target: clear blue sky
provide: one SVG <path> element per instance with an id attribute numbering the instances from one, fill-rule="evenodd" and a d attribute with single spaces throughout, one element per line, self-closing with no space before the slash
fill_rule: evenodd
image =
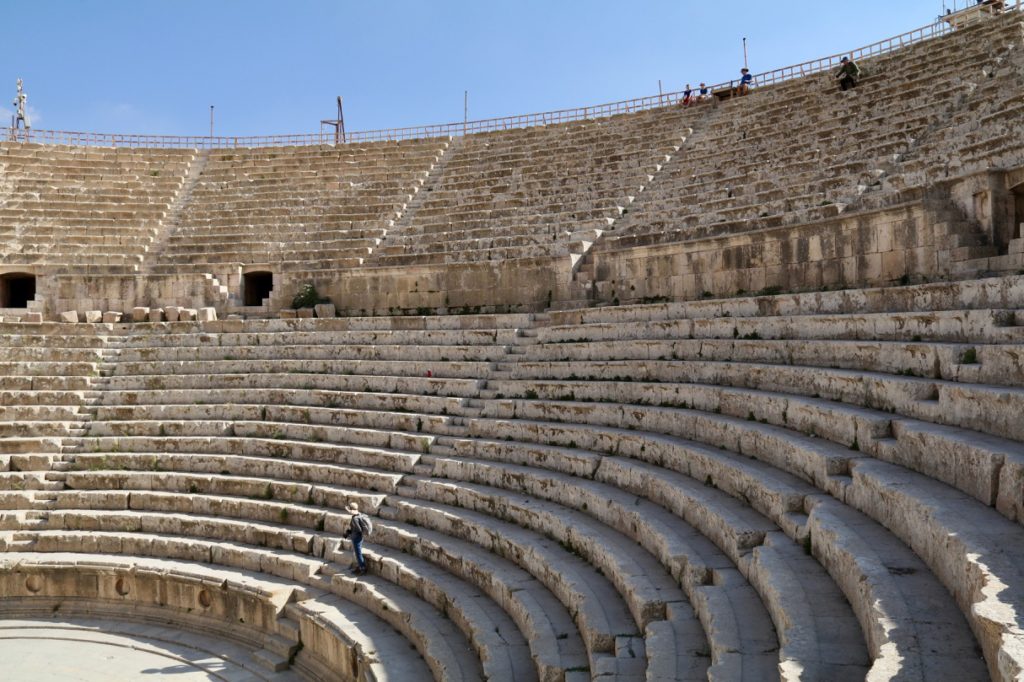
<path id="1" fill-rule="evenodd" d="M 849 49 L 931 23 L 943 8 L 941 0 L 764 1 L 628 0 L 363 0 L 0 0 L 3 17 L 0 104 L 8 121 L 17 77 L 24 77 L 37 128 L 128 133 L 207 134 L 210 104 L 216 105 L 216 134 L 237 135 L 315 132 L 321 118 L 333 117 L 335 95 L 345 96 L 347 128 L 359 130 L 462 120 L 463 90 L 470 90 L 470 118 L 482 118 L 594 104 L 657 93 L 659 78 L 668 92 L 701 80 L 716 82 L 734 77 L 742 63 L 742 37 L 748 37 L 754 73 Z"/>

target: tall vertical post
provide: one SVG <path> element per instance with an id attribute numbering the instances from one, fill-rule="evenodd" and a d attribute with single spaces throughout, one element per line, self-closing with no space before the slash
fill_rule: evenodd
<path id="1" fill-rule="evenodd" d="M 210 105 L 210 130 L 209 135 L 211 139 L 211 146 L 213 143 L 212 139 L 214 135 L 214 105 Z"/>
<path id="2" fill-rule="evenodd" d="M 340 96 L 337 97 L 338 123 L 335 127 L 336 129 L 336 145 L 340 132 L 340 139 L 343 144 L 346 140 L 343 109 L 343 98 Z"/>
<path id="3" fill-rule="evenodd" d="M 468 90 L 464 90 L 464 125 L 463 134 L 466 135 L 468 126 Z"/>
<path id="4" fill-rule="evenodd" d="M 748 57 L 747 42 L 747 38 L 744 36 L 743 41 L 744 66 L 744 68 L 749 68 Z"/>
<path id="5" fill-rule="evenodd" d="M 664 99 L 662 85 L 662 80 L 660 79 L 658 80 L 659 98 L 659 105 L 664 105 Z"/>

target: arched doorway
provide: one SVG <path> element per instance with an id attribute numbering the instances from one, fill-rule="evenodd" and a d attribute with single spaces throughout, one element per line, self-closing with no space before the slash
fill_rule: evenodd
<path id="1" fill-rule="evenodd" d="M 1013 201 L 1013 223 L 1011 227 L 1011 238 L 1018 239 L 1024 237 L 1022 233 L 1022 224 L 1024 224 L 1024 183 L 1021 183 L 1010 189 Z"/>
<path id="2" fill-rule="evenodd" d="M 269 271 L 260 271 L 247 272 L 243 274 L 242 288 L 243 300 L 245 306 L 250 307 L 257 306 L 262 306 L 265 299 L 269 298 L 273 288 L 273 273 Z"/>
<path id="3" fill-rule="evenodd" d="M 0 275 L 0 308 L 27 308 L 30 301 L 34 300 L 36 293 L 36 276 L 32 274 L 14 272 Z"/>

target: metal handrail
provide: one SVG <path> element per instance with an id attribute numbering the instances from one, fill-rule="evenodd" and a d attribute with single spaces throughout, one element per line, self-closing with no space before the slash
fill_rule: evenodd
<path id="1" fill-rule="evenodd" d="M 680 91 L 590 106 L 461 122 L 365 131 L 346 132 L 346 143 L 359 143 L 449 137 L 579 121 L 637 112 L 676 104 L 682 101 L 684 93 Z M 326 145 L 335 146 L 335 133 L 323 129 L 318 133 L 256 136 L 186 136 L 117 134 L 8 128 L 8 140 L 17 142 L 80 146 L 96 146 L 138 148 L 183 148 L 200 149 Z M 816 74 L 836 68 L 844 55 L 856 60 L 877 57 L 914 44 L 954 32 L 956 28 L 941 17 L 938 22 L 859 48 L 754 75 L 753 85 L 762 87 Z M 713 93 L 734 87 L 738 81 L 733 80 L 709 86 Z M 1013 5 L 1007 4 L 1006 11 L 1021 11 L 1020 0 Z"/>

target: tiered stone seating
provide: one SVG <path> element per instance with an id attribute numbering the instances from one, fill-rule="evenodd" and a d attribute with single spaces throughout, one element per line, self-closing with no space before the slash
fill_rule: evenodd
<path id="1" fill-rule="evenodd" d="M 1009 680 L 1024 677 L 1024 438 L 1022 385 L 1024 276 L 895 287 L 755 296 L 530 314 L 368 317 L 119 324 L 0 323 L 0 614 L 7 625 L 61 616 L 161 625 L 215 638 L 239 678 L 375 680 L 883 680 Z M 856 91 L 840 95 L 827 74 L 785 83 L 718 106 L 673 107 L 599 120 L 440 140 L 321 147 L 170 153 L 5 145 L 0 148 L 0 235 L 17 244 L 23 229 L 2 215 L 30 216 L 42 240 L 65 220 L 64 194 L 90 196 L 89 232 L 126 241 L 119 262 L 97 260 L 101 245 L 54 246 L 43 260 L 18 262 L 72 273 L 109 265 L 113 274 L 146 265 L 138 290 L 163 277 L 171 287 L 238 285 L 243 265 L 263 265 L 296 278 L 368 266 L 485 267 L 488 260 L 518 262 L 582 255 L 604 232 L 607 250 L 827 219 L 846 211 L 920 199 L 934 176 L 980 170 L 992 145 L 1007 148 L 999 162 L 1014 163 L 1019 143 L 993 106 L 1015 111 L 1021 29 L 1015 14 L 862 63 L 868 76 Z M 354 503 L 374 518 L 366 576 L 351 575 L 347 506 Z M 74 300 L 74 277 L 63 279 L 61 300 Z M 951 144 L 964 163 L 946 165 Z M 118 276 L 94 289 L 120 289 Z"/>
<path id="2" fill-rule="evenodd" d="M 747 298 L 524 315 L 193 323 L 125 327 L 106 343 L 113 369 L 83 438 L 44 473 L 45 492 L 12 484 L 0 497 L 2 540 L 7 551 L 169 558 L 270 574 L 314 595 L 295 599 L 309 613 L 328 599 L 402 635 L 416 648 L 394 665 L 422 666 L 438 679 L 759 679 L 808 675 L 819 680 L 909 675 L 919 680 L 1011 678 L 1020 671 L 1016 617 L 1024 583 L 1019 567 L 1024 505 L 1017 359 L 1024 278 L 1008 278 L 890 289 Z M 345 506 L 354 501 L 375 516 L 368 577 L 348 577 Z"/>
<path id="3" fill-rule="evenodd" d="M 672 107 L 594 120 L 467 136 L 455 142 L 441 174 L 417 205 L 409 223 L 386 236 L 371 263 L 382 265 L 506 260 L 558 256 L 580 251 L 582 242 L 592 242 L 627 210 L 634 197 L 684 141 L 688 128 L 703 112 Z"/>
<path id="4" fill-rule="evenodd" d="M 1020 40 L 1020 17 L 1014 13 L 859 63 L 866 74 L 858 89 L 841 94 L 830 73 L 807 77 L 754 91 L 751 96 L 726 101 L 714 115 L 696 125 L 697 130 L 638 199 L 636 207 L 604 238 L 602 248 L 615 248 L 769 228 L 785 224 L 823 220 L 843 212 L 901 198 L 896 191 L 923 187 L 923 177 L 910 182 L 883 183 L 888 173 L 903 173 L 897 161 L 910 152 L 929 160 L 943 158 L 951 147 L 943 141 L 932 147 L 929 142 L 959 135 L 949 117 L 975 119 L 977 113 L 960 104 L 966 93 L 987 81 L 983 68 L 1011 71 L 1011 65 L 997 66 Z M 1002 97 L 985 94 L 981 101 L 994 102 L 1013 97 L 1019 88 L 1008 88 Z"/>
<path id="5" fill-rule="evenodd" d="M 263 264 L 278 270 L 329 269 L 358 266 L 388 231 L 449 142 L 446 138 L 360 145 L 212 150 L 178 222 L 153 268 L 157 274 L 187 271 L 214 273 L 222 282 L 237 285 L 238 273 L 232 269 L 238 265 Z"/>
<path id="6" fill-rule="evenodd" d="M 180 187 L 195 151 L 189 150 L 91 148 L 0 142 L 0 219 L 0 263 L 56 271 L 81 272 L 130 272 L 137 271 Z"/>
<path id="7" fill-rule="evenodd" d="M 94 405 L 97 401 L 109 357 L 103 332 L 98 333 L 89 328 L 70 325 L 44 325 L 0 324 L 0 473 L 0 491 L 43 491 L 61 487 L 46 479 L 46 472 L 63 460 L 63 452 L 84 433 Z"/>
<path id="8" fill-rule="evenodd" d="M 1020 114 L 1024 107 L 1020 88 L 1024 75 L 1024 53 L 1020 47 L 1022 30 L 1018 17 L 1011 16 L 1001 20 L 1004 25 L 998 28 L 1004 48 L 993 50 L 988 59 L 975 61 L 972 70 L 958 94 L 965 101 L 944 124 L 928 135 L 902 161 L 892 179 L 893 184 L 918 186 L 952 177 L 990 169 L 1010 169 L 1020 164 L 1022 157 L 1020 134 Z"/>
<path id="9" fill-rule="evenodd" d="M 555 314 L 560 325 L 538 331 L 541 343 L 526 350 L 526 360 L 506 368 L 513 379 L 488 383 L 496 395 L 530 395 L 536 400 L 507 400 L 489 409 L 508 432 L 524 433 L 519 420 L 539 421 L 529 438 L 550 441 L 553 434 L 586 448 L 599 441 L 646 461 L 670 461 L 665 442 L 677 442 L 688 454 L 675 467 L 741 497 L 780 522 L 802 506 L 813 551 L 835 577 L 848 571 L 828 562 L 845 555 L 867 566 L 864 552 L 852 550 L 858 537 L 872 536 L 870 546 L 894 548 L 878 554 L 891 566 L 901 540 L 923 558 L 932 570 L 931 592 L 941 583 L 954 594 L 987 655 L 991 671 L 1013 658 L 1014 618 L 1000 622 L 985 603 L 975 570 L 1008 587 L 1001 595 L 1011 614 L 1020 595 L 1016 548 L 1018 508 L 1021 433 L 1013 423 L 1020 375 L 1003 361 L 1002 370 L 974 368 L 978 357 L 1016 357 L 1020 335 L 1014 310 L 1020 305 L 1020 279 L 913 288 L 909 290 L 822 294 Z M 724 469 L 706 462 L 730 457 L 716 449 L 720 446 L 792 474 L 789 490 L 799 478 L 812 484 L 802 502 L 787 509 L 781 489 L 769 494 L 768 475 L 754 471 L 737 481 L 737 472 L 751 463 L 738 459 Z M 813 489 L 824 491 L 864 513 L 860 519 L 841 508 L 822 507 Z M 860 587 L 895 595 L 881 571 L 869 571 Z M 827 522 L 828 540 L 819 539 L 816 520 L 826 509 L 857 532 Z M 963 548 L 932 546 L 935 531 L 964 539 Z M 897 364 L 912 355 L 934 359 L 930 368 Z M 847 593 L 864 625 L 866 606 Z M 998 386 L 973 385 L 999 373 Z M 886 307 L 894 311 L 888 315 L 856 314 Z M 840 551 L 818 542 L 853 544 Z M 913 308 L 929 310 L 927 314 L 898 313 Z M 873 652 L 879 646 L 865 626 Z M 553 427 L 549 422 L 589 425 Z M 761 317 L 770 311 L 787 317 Z"/>

